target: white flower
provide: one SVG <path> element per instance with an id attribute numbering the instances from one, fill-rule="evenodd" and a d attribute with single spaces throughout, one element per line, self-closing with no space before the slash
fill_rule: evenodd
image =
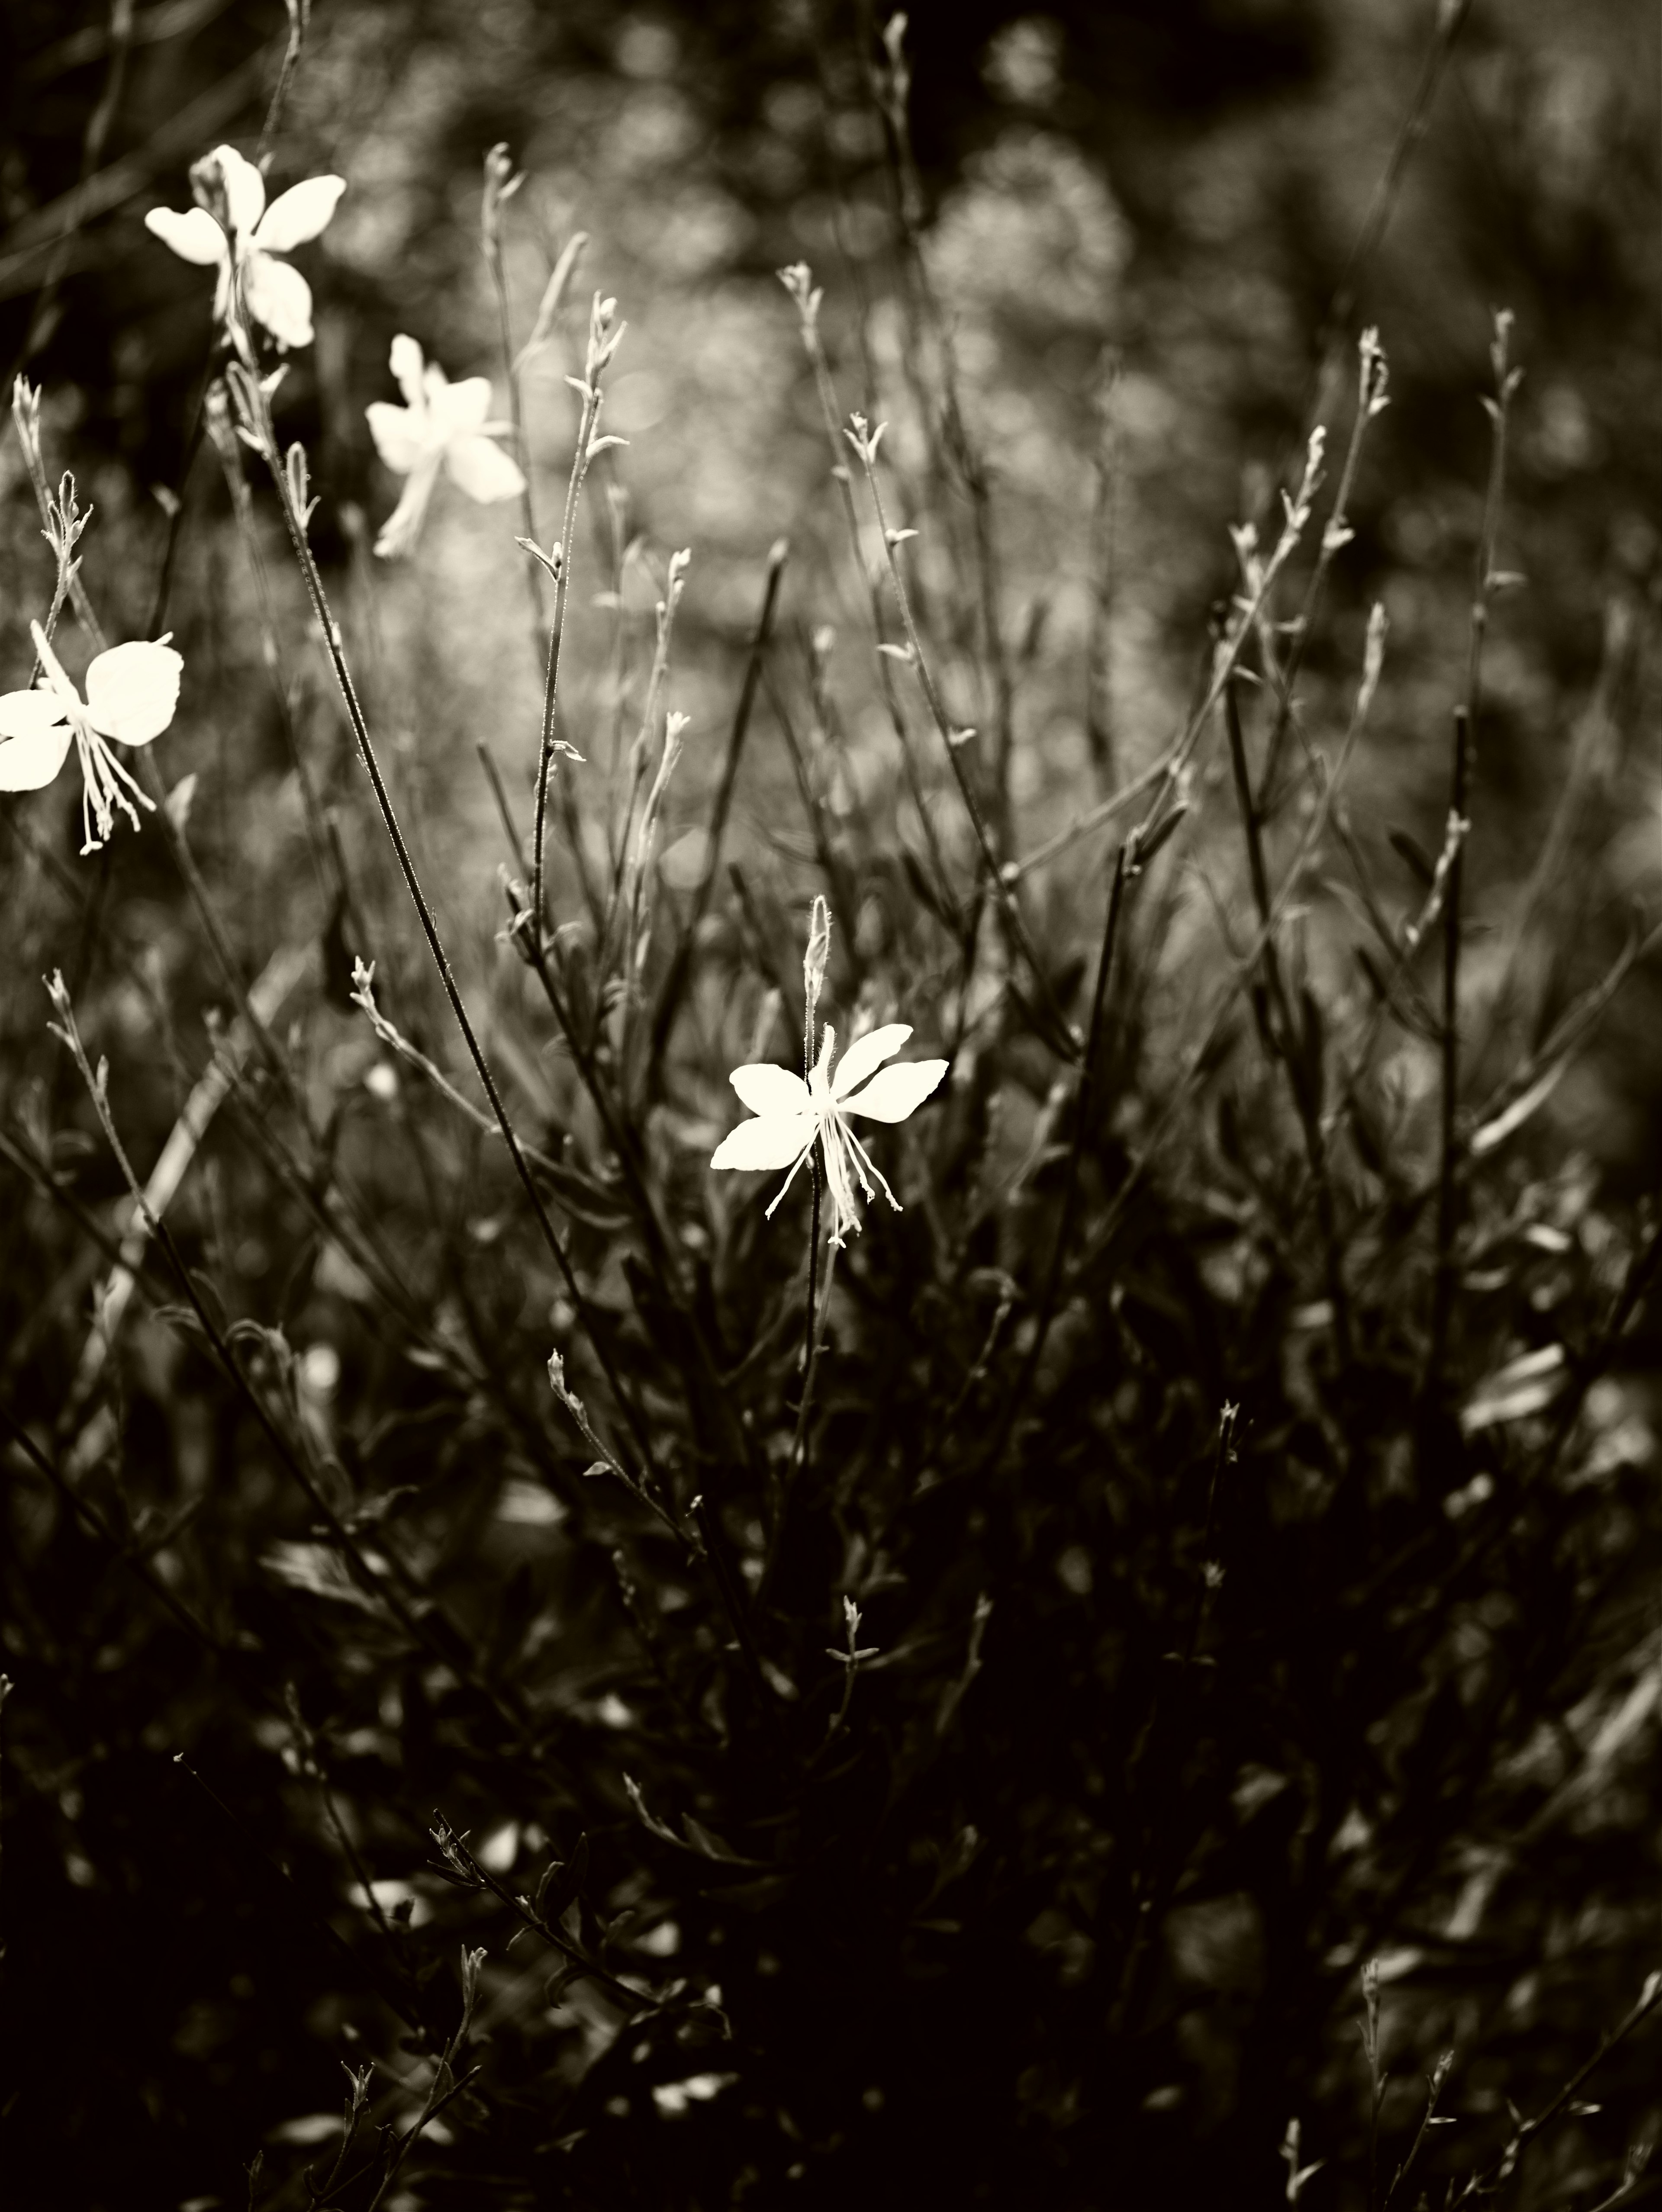
<path id="1" fill-rule="evenodd" d="M 421 348 L 411 337 L 395 336 L 390 352 L 390 368 L 405 395 L 405 405 L 373 402 L 365 411 L 380 455 L 388 468 L 409 479 L 395 509 L 381 529 L 374 550 L 387 558 L 409 552 L 415 542 L 441 465 L 472 499 L 485 503 L 517 496 L 526 481 L 517 463 L 492 440 L 508 426 L 488 421 L 491 398 L 489 379 L 475 376 L 452 385 L 437 364 L 424 364 Z"/>
<path id="2" fill-rule="evenodd" d="M 270 332 L 281 349 L 305 345 L 313 341 L 312 291 L 300 273 L 277 257 L 320 235 L 330 221 L 346 181 L 337 175 L 319 176 L 293 186 L 266 207 L 265 181 L 259 169 L 229 145 L 221 145 L 192 168 L 198 200 L 222 211 L 223 220 L 203 203 L 186 211 L 155 207 L 145 217 L 146 227 L 182 259 L 219 270 L 214 313 L 223 321 L 231 306 L 234 287 L 240 285 L 247 313 Z"/>
<path id="3" fill-rule="evenodd" d="M 770 1063 L 749 1064 L 733 1071 L 730 1079 L 740 1097 L 758 1117 L 742 1123 L 722 1141 L 711 1159 L 713 1168 L 764 1170 L 789 1167 L 786 1182 L 766 1210 L 770 1218 L 818 1137 L 822 1146 L 832 1212 L 831 1240 L 840 1247 L 847 1227 L 861 1225 L 853 1184 L 856 1177 L 868 1200 L 874 1197 L 873 1178 L 897 1212 L 900 1205 L 848 1123 L 849 1115 L 891 1123 L 904 1121 L 936 1088 L 948 1067 L 945 1059 L 934 1059 L 880 1069 L 913 1033 L 909 1024 L 893 1024 L 879 1027 L 853 1042 L 831 1077 L 835 1032 L 825 1026 L 818 1060 L 807 1084 L 791 1071 Z"/>
<path id="4" fill-rule="evenodd" d="M 83 854 L 95 849 L 112 835 L 117 806 L 138 827 L 135 801 L 148 809 L 152 804 L 109 748 L 108 739 L 134 746 L 148 744 L 169 726 L 176 708 L 183 661 L 167 640 L 124 643 L 99 653 L 88 667 L 84 702 L 62 667 L 39 623 L 31 622 L 31 635 L 44 675 L 38 688 L 0 695 L 0 792 L 19 792 L 40 788 L 56 778 L 74 741 L 82 772 Z"/>

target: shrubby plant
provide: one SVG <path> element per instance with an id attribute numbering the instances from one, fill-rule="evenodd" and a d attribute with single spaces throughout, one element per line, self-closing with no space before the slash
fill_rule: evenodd
<path id="1" fill-rule="evenodd" d="M 342 179 L 268 175 L 228 145 L 149 226 L 216 270 L 204 416 L 251 574 L 320 894 L 320 923 L 275 944 L 194 854 L 193 778 L 152 743 L 203 712 L 204 635 L 110 643 L 95 528 L 21 383 L 14 426 L 50 556 L 0 703 L 0 788 L 43 789 L 76 744 L 93 810 L 76 860 L 60 855 L 51 799 L 3 800 L 15 973 L 1 1420 L 12 1530 L 5 1633 L 16 2112 L 64 2201 L 368 2206 L 1639 2201 L 1657 2117 L 1647 2023 L 1659 1998 L 1645 1758 L 1661 1650 L 1651 1445 L 1632 1372 L 1662 1232 L 1598 1188 L 1549 1133 L 1553 1094 L 1650 940 L 1642 928 L 1607 974 L 1546 989 L 1527 905 L 1475 913 L 1468 854 L 1482 840 L 1487 635 L 1506 575 L 1507 447 L 1521 373 L 1498 318 L 1469 654 L 1449 723 L 1446 828 L 1434 853 L 1393 831 L 1392 874 L 1352 814 L 1346 781 L 1391 695 L 1389 624 L 1376 607 L 1336 722 L 1304 666 L 1351 541 L 1386 345 L 1372 329 L 1333 419 L 1311 425 L 1277 508 L 1233 528 L 1234 584 L 1182 721 L 1097 750 L 1099 788 L 1042 842 L 1020 803 L 1019 652 L 997 567 L 995 483 L 922 246 L 902 19 L 874 50 L 893 168 L 899 310 L 923 465 L 903 465 L 878 415 L 846 406 L 855 308 L 782 270 L 825 439 L 881 761 L 851 775 L 824 606 L 791 606 L 790 550 L 758 560 L 755 617 L 706 788 L 688 787 L 676 617 L 697 550 L 659 568 L 646 653 L 619 662 L 611 738 L 574 665 L 606 650 L 630 540 L 584 567 L 622 331 L 594 294 L 557 538 L 541 535 L 520 384 L 530 349 L 564 343 L 569 250 L 517 353 L 501 249 L 518 179 L 501 148 L 485 164 L 484 249 L 502 313 L 507 412 L 394 341 L 404 409 L 370 400 L 381 457 L 407 479 L 374 549 L 419 557 L 421 518 L 442 468 L 517 538 L 544 684 L 521 792 L 497 764 L 511 733 L 478 701 L 478 763 L 502 834 L 496 965 L 447 920 L 383 728 L 370 616 L 319 553 L 329 494 L 283 420 L 285 353 L 311 331 L 303 276 L 277 258 L 319 234 Z M 320 655 L 362 770 L 350 805 L 325 800 L 301 672 Z M 746 829 L 767 714 L 801 826 Z M 146 2025 L 82 2067 L 76 2009 L 131 1998 Z M 170 977 L 140 926 L 183 901 L 192 969 Z M 143 822 L 143 896 L 109 871 L 120 805 Z M 278 524 L 310 624 L 289 617 L 268 565 Z"/>

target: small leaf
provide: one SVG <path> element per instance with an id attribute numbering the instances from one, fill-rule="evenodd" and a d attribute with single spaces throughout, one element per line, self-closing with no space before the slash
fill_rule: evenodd
<path id="1" fill-rule="evenodd" d="M 553 1860 L 539 1880 L 535 1903 L 535 1911 L 546 1923 L 557 1923 L 577 1898 L 587 1873 L 589 1856 L 587 1833 L 581 1834 L 570 1858 L 563 1863 Z"/>
<path id="2" fill-rule="evenodd" d="M 1392 826 L 1388 832 L 1388 842 L 1409 870 L 1428 890 L 1435 881 L 1435 866 L 1413 836 L 1404 830 Z"/>

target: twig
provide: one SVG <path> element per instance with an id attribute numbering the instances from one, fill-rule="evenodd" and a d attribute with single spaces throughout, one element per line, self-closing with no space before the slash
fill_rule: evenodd
<path id="1" fill-rule="evenodd" d="M 720 868 L 722 846 L 741 758 L 772 631 L 782 580 L 789 549 L 782 537 L 770 548 L 762 600 L 728 735 L 721 778 L 710 816 L 703 869 L 659 998 L 653 1029 L 648 1090 L 663 1054 L 689 975 L 697 933 L 706 913 Z"/>
<path id="2" fill-rule="evenodd" d="M 284 0 L 289 27 L 284 52 L 260 133 L 255 157 L 257 165 L 262 164 L 276 137 L 296 70 L 301 60 L 310 21 L 312 0 Z"/>
<path id="3" fill-rule="evenodd" d="M 1458 987 L 1461 942 L 1464 833 L 1455 826 L 1465 824 L 1470 766 L 1470 720 L 1465 708 L 1456 709 L 1451 798 L 1451 836 L 1456 846 L 1449 866 L 1443 921 L 1443 991 L 1440 1037 L 1440 1152 L 1433 1305 L 1422 1395 L 1426 1400 L 1439 1386 L 1446 1356 L 1455 1279 L 1454 1248 L 1458 1198 L 1459 1152 L 1457 1127 L 1458 1093 Z"/>
<path id="4" fill-rule="evenodd" d="M 1141 870 L 1135 831 L 1117 852 L 1093 988 L 1089 1027 L 1077 1078 L 1073 1124 L 1050 1259 L 1035 1320 L 1032 1338 L 1000 1417 L 984 1464 L 992 1467 L 1003 1449 L 1037 1371 L 1056 1310 L 1068 1245 L 1075 1226 L 1075 1195 L 1093 1098 L 1093 1079 L 1110 976 L 1111 972 L 1127 885 Z"/>
<path id="5" fill-rule="evenodd" d="M 600 380 L 624 335 L 626 325 L 613 325 L 616 302 L 596 293 L 593 300 L 583 376 L 567 380 L 580 394 L 581 409 L 565 500 L 561 541 L 548 555 L 530 546 L 555 583 L 555 609 L 549 641 L 533 839 L 532 924 L 540 943 L 544 927 L 544 875 L 547 793 L 556 747 L 558 678 L 573 560 L 577 506 L 590 461 L 604 446 L 618 441 L 595 435 L 604 396 Z"/>
<path id="6" fill-rule="evenodd" d="M 1259 813 L 1247 760 L 1235 684 L 1226 685 L 1223 698 L 1230 755 L 1263 945 L 1262 969 L 1271 1018 L 1265 1024 L 1266 1041 L 1282 1061 L 1301 1129 L 1316 1198 L 1336 1362 L 1342 1373 L 1351 1366 L 1353 1346 L 1348 1296 L 1345 1285 L 1330 1156 L 1322 1124 L 1321 1031 L 1317 1020 L 1296 1021 L 1281 963 L 1275 933 L 1270 926 L 1271 903 Z"/>
<path id="7" fill-rule="evenodd" d="M 294 446 L 287 465 L 279 455 L 271 417 L 268 389 L 248 362 L 238 362 L 228 372 L 244 428 L 266 464 L 278 496 L 293 549 L 323 637 L 335 679 L 400 869 L 445 992 L 542 1235 L 604 1374 L 649 1471 L 657 1473 L 642 1418 L 626 1390 L 563 1243 L 549 1216 L 464 1002 L 399 822 L 346 659 L 342 633 L 332 611 L 307 534 L 307 502 L 303 450 Z M 557 649 L 558 611 L 551 659 Z"/>
<path id="8" fill-rule="evenodd" d="M 1497 2164 L 1482 2174 L 1473 2174 L 1453 2202 L 1458 2207 L 1474 2197 L 1492 2195 L 1513 2172 L 1529 2147 L 1569 2106 L 1604 2058 L 1662 2003 L 1662 1969 L 1648 1974 L 1637 2001 L 1614 2029 L 1601 2036 L 1598 2047 L 1568 2079 L 1537 2117 L 1520 2122 Z"/>

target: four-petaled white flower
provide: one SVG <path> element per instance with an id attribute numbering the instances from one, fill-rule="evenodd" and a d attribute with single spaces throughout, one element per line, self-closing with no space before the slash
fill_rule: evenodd
<path id="1" fill-rule="evenodd" d="M 417 538 L 441 465 L 473 500 L 486 503 L 515 496 L 524 489 L 525 479 L 517 463 L 492 440 L 510 426 L 488 420 L 491 394 L 489 379 L 477 376 L 452 384 L 436 364 L 425 362 L 417 341 L 400 334 L 391 343 L 390 367 L 407 404 L 373 403 L 365 410 L 380 456 L 389 469 L 409 478 L 403 494 L 377 538 L 374 551 L 386 558 L 409 552 Z"/>
<path id="2" fill-rule="evenodd" d="M 167 641 L 125 642 L 97 654 L 88 667 L 84 702 L 58 661 L 40 623 L 31 622 L 31 635 L 44 675 L 37 688 L 0 696 L 0 793 L 39 789 L 56 778 L 74 741 L 82 772 L 83 854 L 94 850 L 112 836 L 117 806 L 138 827 L 136 805 L 153 805 L 110 749 L 108 739 L 135 746 L 151 743 L 173 720 L 180 690 L 183 659 Z"/>
<path id="3" fill-rule="evenodd" d="M 346 181 L 335 174 L 315 177 L 284 191 L 268 208 L 261 171 L 230 146 L 221 145 L 192 168 L 192 184 L 200 204 L 186 211 L 156 207 L 145 215 L 146 228 L 180 257 L 197 265 L 217 267 L 215 317 L 225 320 L 238 284 L 247 312 L 283 349 L 309 344 L 314 337 L 311 289 L 298 271 L 277 258 L 319 236 L 329 223 Z"/>
<path id="4" fill-rule="evenodd" d="M 807 1083 L 785 1067 L 766 1063 L 748 1064 L 732 1072 L 732 1085 L 757 1118 L 743 1122 L 725 1139 L 711 1158 L 712 1168 L 761 1170 L 789 1168 L 786 1181 L 766 1210 L 770 1218 L 816 1141 L 820 1141 L 831 1206 L 831 1241 L 841 1246 L 846 1229 L 861 1225 L 854 1186 L 856 1177 L 867 1200 L 874 1198 L 874 1179 L 897 1212 L 900 1204 L 848 1123 L 849 1115 L 891 1123 L 904 1121 L 935 1091 L 948 1066 L 946 1059 L 933 1059 L 882 1068 L 913 1033 L 909 1024 L 892 1024 L 877 1027 L 851 1044 L 832 1077 L 835 1032 L 828 1024 L 823 1030 L 820 1051 Z"/>

